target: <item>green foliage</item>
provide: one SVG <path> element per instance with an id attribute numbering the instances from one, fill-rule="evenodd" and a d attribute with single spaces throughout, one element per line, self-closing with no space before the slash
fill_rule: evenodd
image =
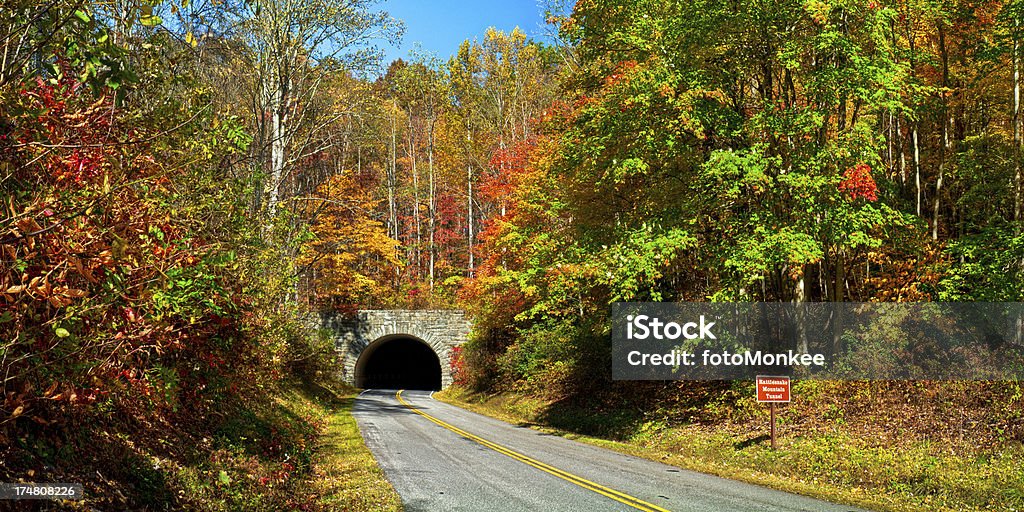
<path id="1" fill-rule="evenodd" d="M 802 433 L 782 455 L 761 448 L 741 426 L 764 415 L 742 382 L 720 388 L 686 385 L 657 403 L 634 404 L 637 395 L 659 392 L 607 380 L 608 312 L 611 302 L 732 300 L 789 301 L 1019 301 L 1024 290 L 1019 125 L 1013 113 L 1012 47 L 1022 34 L 1011 22 L 1014 2 L 972 6 L 936 3 L 798 1 L 733 3 L 583 0 L 558 21 L 562 36 L 572 44 L 564 81 L 567 96 L 547 109 L 521 171 L 509 174 L 502 212 L 481 236 L 485 258 L 472 278 L 464 280 L 461 297 L 475 316 L 474 340 L 462 350 L 470 388 L 483 392 L 514 391 L 532 419 L 561 428 L 646 443 L 659 453 L 682 449 L 703 468 L 741 467 L 770 472 L 783 459 L 797 469 L 779 478 L 818 478 L 838 488 L 870 488 L 907 508 L 1018 506 L 1019 495 L 998 490 L 999 482 L 1020 480 L 1003 461 L 973 466 L 973 458 L 1001 452 L 983 447 L 1020 437 L 1020 429 L 1002 427 L 964 434 L 956 456 L 939 455 L 928 440 L 953 438 L 939 426 L 963 421 L 943 394 L 947 384 L 923 383 L 912 391 L 876 392 L 826 383 L 798 383 L 808 405 L 798 418 L 782 418 Z M 886 318 L 856 340 L 845 339 L 848 363 L 863 368 L 886 368 L 872 347 L 897 344 L 913 354 L 927 338 L 928 317 Z M 929 425 L 900 423 L 894 442 L 913 431 L 917 443 L 879 447 L 877 428 L 901 416 L 920 418 L 927 410 Z M 1020 401 L 1009 391 L 967 413 L 1006 426 L 1019 415 L 996 403 Z M 983 493 L 962 486 L 972 470 L 986 474 Z M 868 404 L 880 415 L 867 424 L 854 404 Z M 973 365 L 971 358 L 951 355 L 948 364 Z M 901 369 L 913 375 L 927 370 L 909 366 Z M 808 423 L 828 423 L 809 434 Z M 558 404 L 536 405 L 537 396 Z"/>
<path id="2" fill-rule="evenodd" d="M 513 379 L 525 381 L 526 385 L 535 390 L 551 390 L 560 389 L 573 376 L 568 374 L 578 363 L 587 347 L 579 342 L 583 337 L 576 327 L 565 323 L 554 326 L 536 327 L 520 336 L 516 343 L 509 347 L 497 362 L 500 368 Z"/>
<path id="3" fill-rule="evenodd" d="M 983 229 L 980 233 L 965 237 L 950 244 L 947 251 L 951 261 L 945 276 L 939 284 L 938 296 L 940 300 L 953 301 L 1016 302 L 1024 300 L 1024 289 L 1020 285 L 1024 280 L 1024 266 L 1021 259 L 1024 254 L 1024 239 L 1020 227 L 1012 225 L 997 225 Z"/>

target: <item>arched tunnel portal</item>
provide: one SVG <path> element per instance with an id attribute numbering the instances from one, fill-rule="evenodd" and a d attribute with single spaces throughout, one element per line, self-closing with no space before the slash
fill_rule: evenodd
<path id="1" fill-rule="evenodd" d="M 362 388 L 443 389 L 453 382 L 453 358 L 457 356 L 459 348 L 467 339 L 471 326 L 463 311 L 455 310 L 359 310 L 356 315 L 322 312 L 316 326 L 332 333 L 340 356 L 339 373 L 343 381 Z M 439 367 L 440 374 L 439 385 L 436 376 Z"/>
<path id="2" fill-rule="evenodd" d="M 397 334 L 382 337 L 372 342 L 361 352 L 355 366 L 354 378 L 356 387 L 367 389 L 401 389 L 440 390 L 442 386 L 442 370 L 440 358 L 426 342 L 412 335 Z"/>

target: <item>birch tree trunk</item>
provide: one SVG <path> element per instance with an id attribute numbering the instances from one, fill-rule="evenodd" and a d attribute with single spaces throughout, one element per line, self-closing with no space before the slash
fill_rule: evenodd
<path id="1" fill-rule="evenodd" d="M 393 98 L 391 132 L 390 158 L 387 176 L 388 202 L 389 206 L 388 228 L 389 234 L 393 239 L 398 240 L 397 209 L 396 205 L 397 173 L 396 151 L 397 139 L 397 99 Z"/>
<path id="2" fill-rule="evenodd" d="M 436 196 L 434 166 L 434 132 L 435 124 L 433 119 L 431 119 L 428 134 L 428 169 L 429 191 L 428 214 L 428 222 L 429 238 L 428 242 L 429 258 L 429 286 L 432 291 L 434 287 L 435 269 L 435 233 L 436 211 Z"/>
<path id="3" fill-rule="evenodd" d="M 409 118 L 409 124 L 408 151 L 410 162 L 413 181 L 413 204 L 412 208 L 415 237 L 415 244 L 411 251 L 415 265 L 415 270 L 418 277 L 422 277 L 421 268 L 421 257 L 422 235 L 421 226 L 419 185 L 415 141 L 415 131 L 412 107 L 410 105 Z"/>
<path id="4" fill-rule="evenodd" d="M 1013 41 L 1013 113 L 1012 117 L 1015 166 L 1015 181 L 1014 186 L 1015 190 L 1014 221 L 1022 221 L 1022 200 L 1024 200 L 1024 183 L 1022 183 L 1021 149 L 1022 145 L 1022 133 L 1021 104 L 1021 88 L 1020 69 L 1021 65 L 1019 31 L 1019 20 L 1016 20 Z"/>
<path id="5" fill-rule="evenodd" d="M 922 184 L 920 160 L 919 133 L 919 121 L 915 120 L 912 131 L 913 155 L 913 163 L 915 170 L 916 204 L 916 212 L 918 216 L 922 216 L 922 203 L 923 199 L 922 190 Z"/>
<path id="6" fill-rule="evenodd" d="M 271 113 L 272 118 L 271 133 L 271 148 L 269 210 L 272 216 L 276 213 L 280 196 L 280 187 L 283 180 L 286 157 L 287 137 L 285 131 L 289 121 L 287 113 L 288 93 L 287 78 L 278 75 L 272 77 L 272 91 Z"/>
<path id="7" fill-rule="evenodd" d="M 467 216 L 468 232 L 468 273 L 471 278 L 474 274 L 474 222 L 473 199 L 473 178 L 472 165 L 470 159 L 470 155 L 472 140 L 470 132 L 467 128 L 467 208 L 468 212 Z"/>

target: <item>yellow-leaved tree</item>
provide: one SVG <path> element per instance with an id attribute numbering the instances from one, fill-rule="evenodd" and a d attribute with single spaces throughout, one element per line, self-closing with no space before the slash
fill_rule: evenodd
<path id="1" fill-rule="evenodd" d="M 351 171 L 328 177 L 318 189 L 318 199 L 312 207 L 319 210 L 311 230 L 315 237 L 304 245 L 299 264 L 311 269 L 306 274 L 309 280 L 310 299 L 319 309 L 350 309 L 385 305 L 394 294 L 394 279 L 402 265 L 398 253 L 399 242 L 389 236 L 382 222 L 372 217 L 378 202 L 365 187 L 361 186 Z"/>

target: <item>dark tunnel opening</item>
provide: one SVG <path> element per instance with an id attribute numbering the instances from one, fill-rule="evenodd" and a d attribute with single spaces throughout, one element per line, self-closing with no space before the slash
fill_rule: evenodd
<path id="1" fill-rule="evenodd" d="M 356 386 L 365 389 L 394 389 L 441 390 L 441 368 L 438 356 L 427 344 L 416 338 L 409 336 L 396 336 L 376 341 L 365 349 L 357 362 L 355 380 Z"/>

